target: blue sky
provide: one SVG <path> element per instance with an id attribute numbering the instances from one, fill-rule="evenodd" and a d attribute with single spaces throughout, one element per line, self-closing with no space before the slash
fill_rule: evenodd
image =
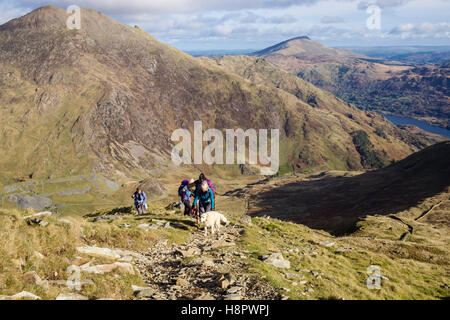
<path id="1" fill-rule="evenodd" d="M 0 24 L 26 13 L 42 5 L 52 4 L 64 8 L 74 5 L 96 9 L 122 22 L 132 25 L 137 25 L 161 40 L 183 50 L 244 49 L 259 49 L 296 36 L 306 35 L 329 46 L 417 45 L 450 45 L 450 0 L 258 0 L 122 0 L 40 1 L 18 0 L 0 0 Z M 374 5 L 380 8 L 381 29 L 368 30 L 367 21 L 370 16 L 367 12 L 367 8 Z"/>

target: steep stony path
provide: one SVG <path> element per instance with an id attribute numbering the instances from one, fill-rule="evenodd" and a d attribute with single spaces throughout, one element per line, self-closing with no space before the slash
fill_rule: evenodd
<path id="1" fill-rule="evenodd" d="M 218 234 L 205 236 L 203 230 L 196 231 L 187 243 L 180 245 L 171 245 L 166 241 L 159 241 L 144 254 L 147 260 L 137 260 L 136 265 L 147 284 L 147 288 L 135 288 L 135 293 L 138 298 L 147 299 L 168 299 L 172 300 L 179 299 L 223 299 L 227 300 L 244 299 L 279 299 L 280 296 L 273 287 L 252 275 L 244 272 L 246 253 L 239 251 L 236 246 L 236 242 L 241 235 L 242 229 L 236 226 L 229 225 L 222 227 Z"/>

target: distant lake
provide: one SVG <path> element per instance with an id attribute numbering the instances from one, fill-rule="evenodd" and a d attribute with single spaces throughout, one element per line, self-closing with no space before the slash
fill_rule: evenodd
<path id="1" fill-rule="evenodd" d="M 420 128 L 421 129 L 428 132 L 441 135 L 450 138 L 450 130 L 436 126 L 430 124 L 424 121 L 418 120 L 413 118 L 397 116 L 389 115 L 384 115 L 386 119 L 387 119 L 391 122 L 396 125 L 413 125 Z"/>

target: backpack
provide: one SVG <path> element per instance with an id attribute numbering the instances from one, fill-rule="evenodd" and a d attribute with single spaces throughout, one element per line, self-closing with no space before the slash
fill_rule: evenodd
<path id="1" fill-rule="evenodd" d="M 187 186 L 189 184 L 189 180 L 184 180 L 180 183 L 182 184 L 179 186 L 178 192 L 179 196 L 183 198 L 184 196 L 183 192 L 182 192 L 185 186 Z"/>
<path id="2" fill-rule="evenodd" d="M 144 196 L 145 195 L 143 191 L 140 195 L 138 192 L 135 192 L 135 200 L 139 201 L 143 201 L 144 197 Z"/>
<path id="3" fill-rule="evenodd" d="M 206 179 L 207 182 L 209 187 L 212 191 L 215 196 L 215 190 L 211 181 L 212 180 Z"/>

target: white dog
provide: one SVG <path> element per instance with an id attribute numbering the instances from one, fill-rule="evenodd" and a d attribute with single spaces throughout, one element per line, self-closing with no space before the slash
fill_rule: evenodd
<path id="1" fill-rule="evenodd" d="M 228 224 L 228 221 L 223 214 L 220 213 L 215 211 L 211 211 L 201 215 L 201 220 L 200 218 L 201 223 L 203 223 L 205 227 L 205 237 L 207 234 L 207 227 L 211 228 L 211 233 L 214 234 L 216 230 L 220 232 L 220 229 L 221 223 Z"/>

